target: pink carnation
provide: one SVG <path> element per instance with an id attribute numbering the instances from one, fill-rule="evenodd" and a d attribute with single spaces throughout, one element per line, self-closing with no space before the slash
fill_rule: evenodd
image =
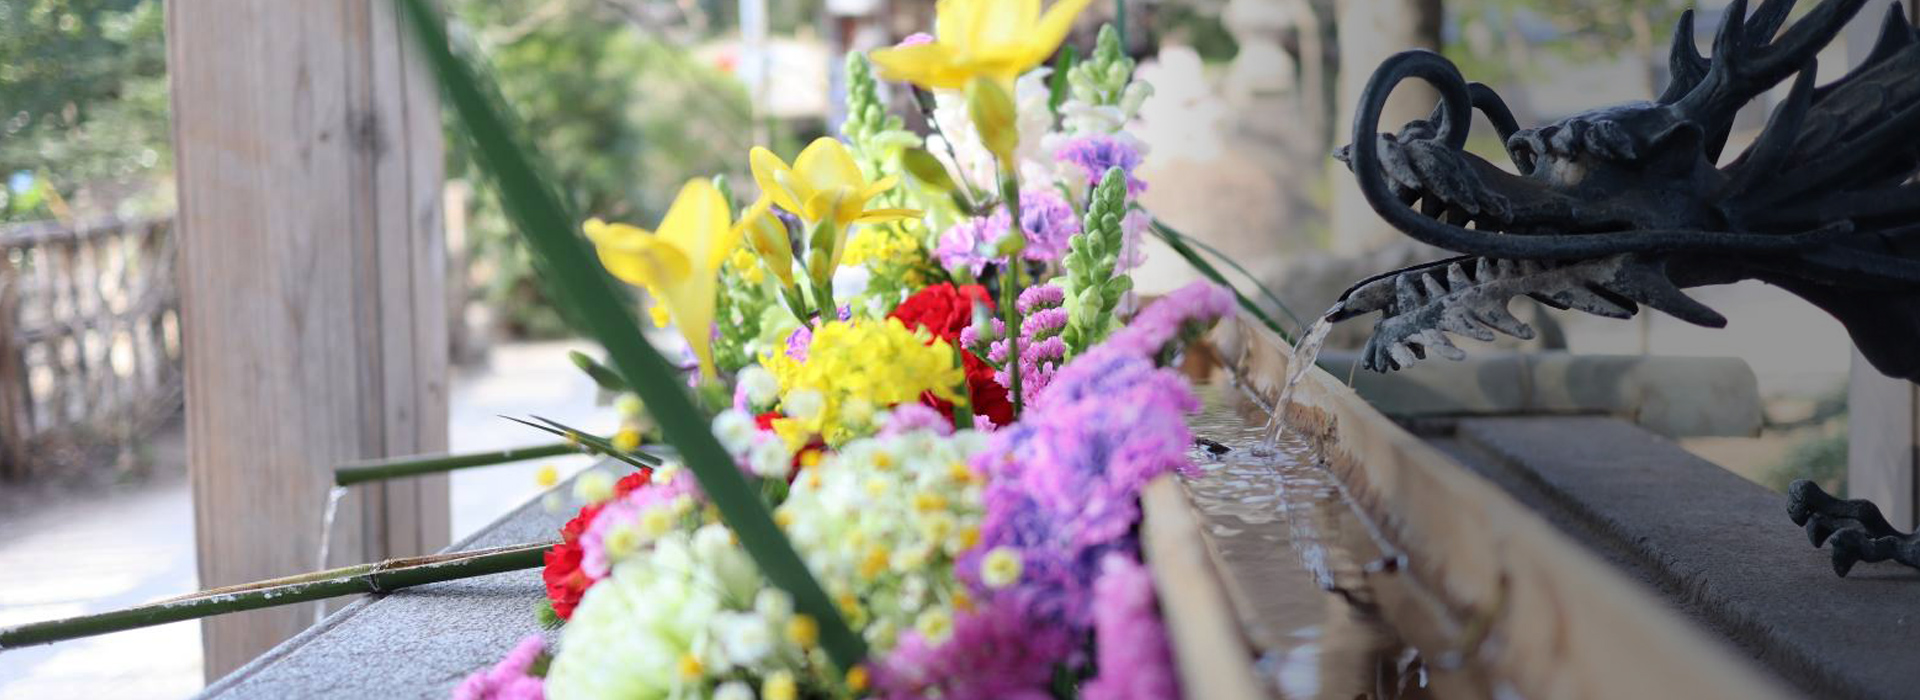
<path id="1" fill-rule="evenodd" d="M 453 700 L 544 700 L 543 679 L 529 674 L 530 669 L 544 652 L 545 641 L 538 633 L 526 637 L 492 668 L 474 671 L 452 693 Z"/>
<path id="2" fill-rule="evenodd" d="M 1100 577 L 1094 584 L 1094 597 L 1101 603 L 1093 611 L 1099 675 L 1083 687 L 1082 696 L 1088 700 L 1157 700 L 1178 698 L 1179 694 L 1166 631 L 1156 609 L 1156 597 L 1149 572 L 1138 562 L 1123 554 L 1111 552 L 1103 557 Z"/>

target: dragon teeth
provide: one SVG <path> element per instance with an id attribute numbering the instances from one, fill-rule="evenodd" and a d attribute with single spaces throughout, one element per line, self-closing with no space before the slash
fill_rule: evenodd
<path id="1" fill-rule="evenodd" d="M 1474 280 L 1467 274 L 1463 266 L 1458 262 L 1454 262 L 1449 265 L 1447 269 L 1447 282 L 1450 289 L 1462 289 L 1473 284 Z"/>

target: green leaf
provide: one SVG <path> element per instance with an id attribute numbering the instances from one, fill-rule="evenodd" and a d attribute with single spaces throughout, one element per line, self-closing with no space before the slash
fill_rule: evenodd
<path id="1" fill-rule="evenodd" d="M 1062 48 L 1054 65 L 1049 87 L 1049 107 L 1056 115 L 1068 96 L 1069 88 L 1068 76 L 1078 59 L 1078 52 L 1076 47 L 1070 43 Z"/>
<path id="2" fill-rule="evenodd" d="M 902 162 L 909 174 L 923 184 L 944 192 L 949 192 L 955 190 L 955 184 L 946 168 L 938 159 L 925 149 L 917 147 L 906 148 L 902 153 Z"/>
<path id="3" fill-rule="evenodd" d="M 655 417 L 667 442 L 673 446 L 767 579 L 794 597 L 796 609 L 818 620 L 822 644 L 837 665 L 850 669 L 866 658 L 866 642 L 850 628 L 778 527 L 756 492 L 712 434 L 707 416 L 689 398 L 682 375 L 648 343 L 614 280 L 600 266 L 590 246 L 577 231 L 578 222 L 541 175 L 514 122 L 513 112 L 489 90 L 473 66 L 452 52 L 440 16 L 423 0 L 397 0 L 443 91 L 446 104 L 471 142 L 476 165 L 492 179 L 511 222 L 543 265 L 541 269 L 559 305 L 575 310 L 585 330 L 606 349 L 613 368 L 630 382 Z"/>

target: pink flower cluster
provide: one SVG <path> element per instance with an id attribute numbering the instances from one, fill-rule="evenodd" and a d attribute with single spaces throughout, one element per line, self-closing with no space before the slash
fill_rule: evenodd
<path id="1" fill-rule="evenodd" d="M 1021 258 L 1039 263 L 1057 261 L 1066 254 L 1070 238 L 1081 231 L 1081 222 L 1069 203 L 1053 190 L 1046 188 L 1030 188 L 1020 194 L 1021 228 L 1027 242 Z M 1011 217 L 1003 206 L 988 216 L 974 218 L 955 225 L 942 234 L 934 254 L 948 269 L 965 269 L 978 276 L 988 263 L 1003 264 L 1003 258 L 991 254 L 991 248 L 1011 229 Z"/>
<path id="2" fill-rule="evenodd" d="M 1063 308 L 1064 290 L 1053 285 L 1039 285 L 1023 290 L 1016 302 L 1022 314 L 1020 345 L 1020 368 L 1024 393 L 1030 400 L 1038 397 L 1057 371 L 1067 352 L 1067 347 L 1061 335 L 1068 322 L 1068 312 Z M 1006 369 L 1008 353 L 1006 339 L 992 340 L 986 357 L 999 368 L 994 375 L 997 382 L 1005 387 L 1010 387 L 1011 380 Z M 994 323 L 995 337 L 1004 336 L 1005 325 L 995 318 Z M 978 339 L 977 333 L 971 337 Z"/>
<path id="3" fill-rule="evenodd" d="M 453 700 L 544 700 L 543 679 L 529 674 L 532 667 L 545 652 L 545 641 L 539 634 L 526 637 L 492 668 L 476 671 L 468 676 L 452 693 Z"/>
<path id="4" fill-rule="evenodd" d="M 1178 372 L 1155 365 L 1167 343 L 1195 324 L 1216 320 L 1231 310 L 1231 296 L 1223 289 L 1199 283 L 1180 290 L 1145 310 L 1127 328 L 1062 367 L 1020 422 L 998 431 L 972 465 L 988 477 L 980 543 L 957 562 L 956 574 L 985 601 L 979 609 L 957 614 L 952 638 L 934 649 L 910 631 L 895 651 L 877 664 L 876 680 L 885 697 L 1044 697 L 1052 677 L 1031 669 L 1065 664 L 1072 671 L 1096 661 L 1101 674 L 1086 689 L 1088 698 L 1164 698 L 1177 696 L 1164 630 L 1159 625 L 1151 583 L 1140 564 L 1136 532 L 1140 491 L 1153 477 L 1190 467 L 1187 456 L 1192 440 L 1184 418 L 1200 404 Z M 985 584 L 979 573 L 989 551 L 1012 548 L 1021 559 L 1019 580 L 1000 589 Z M 1094 637 L 1097 657 L 1088 660 L 1075 641 Z M 1070 643 L 1057 643 L 1052 636 L 1064 634 Z"/>
<path id="5" fill-rule="evenodd" d="M 1135 176 L 1134 171 L 1142 163 L 1142 157 L 1137 148 L 1128 140 L 1112 135 L 1089 135 L 1069 139 L 1055 151 L 1055 159 L 1060 162 L 1073 164 L 1080 169 L 1089 188 L 1096 186 L 1111 168 L 1120 167 L 1126 178 L 1126 189 L 1129 198 L 1137 197 L 1145 191 L 1148 184 Z"/>
<path id="6" fill-rule="evenodd" d="M 1098 675 L 1082 688 L 1082 697 L 1088 700 L 1150 700 L 1179 696 L 1167 633 L 1156 608 L 1156 599 L 1150 574 L 1140 562 L 1121 553 L 1108 553 L 1101 563 L 1100 577 L 1094 584 L 1094 598 L 1102 603 L 1094 611 L 1094 621 Z"/>
<path id="7" fill-rule="evenodd" d="M 606 544 L 607 536 L 615 529 L 637 521 L 646 511 L 661 508 L 669 508 L 679 496 L 695 494 L 697 480 L 683 476 L 664 483 L 656 482 L 633 491 L 606 504 L 594 518 L 580 538 L 582 551 L 581 570 L 594 579 L 602 579 L 610 574 L 612 563 Z"/>

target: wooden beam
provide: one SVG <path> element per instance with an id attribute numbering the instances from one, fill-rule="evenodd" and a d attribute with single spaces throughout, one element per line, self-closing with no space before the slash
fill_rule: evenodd
<path id="1" fill-rule="evenodd" d="M 1483 673 L 1517 698 L 1785 698 L 1789 694 L 1642 588 L 1621 575 L 1497 487 L 1377 412 L 1335 376 L 1315 367 L 1300 382 L 1283 414 L 1286 424 L 1314 446 L 1348 498 L 1405 560 L 1387 574 L 1369 579 L 1379 613 L 1414 649 L 1449 651 L 1467 670 Z M 1216 330 L 1211 338 L 1238 385 L 1265 406 L 1274 405 L 1293 359 L 1290 348 L 1265 328 L 1236 317 Z M 1426 654 L 1430 663 L 1446 656 Z"/>
<path id="2" fill-rule="evenodd" d="M 314 569 L 331 465 L 360 458 L 441 451 L 446 447 L 446 328 L 440 198 L 443 154 L 435 86 L 415 55 L 404 48 L 395 5 L 385 0 L 316 0 L 292 3 L 211 0 L 166 5 L 178 186 L 188 432 L 202 586 L 216 586 Z M 445 478 L 433 477 L 365 487 L 343 502 L 329 564 L 434 552 L 447 543 L 449 527 Z M 207 676 L 214 679 L 310 624 L 314 610 L 300 606 L 209 619 L 203 626 Z"/>

